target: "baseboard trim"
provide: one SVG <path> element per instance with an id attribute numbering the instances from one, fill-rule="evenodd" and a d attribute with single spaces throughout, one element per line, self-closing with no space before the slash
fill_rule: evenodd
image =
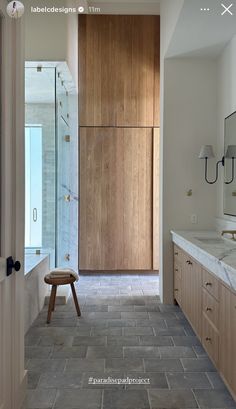
<path id="1" fill-rule="evenodd" d="M 79 273 L 81 275 L 148 275 L 159 275 L 159 270 L 80 270 Z"/>

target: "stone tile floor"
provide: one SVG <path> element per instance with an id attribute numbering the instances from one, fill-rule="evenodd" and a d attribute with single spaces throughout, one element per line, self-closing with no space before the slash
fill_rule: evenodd
<path id="1" fill-rule="evenodd" d="M 72 299 L 64 306 L 57 306 L 50 325 L 46 324 L 47 309 L 45 307 L 27 334 L 25 353 L 29 379 L 26 409 L 169 409 L 214 408 L 225 409 L 236 408 L 236 404 L 230 395 L 187 321 L 177 306 L 161 305 L 158 295 L 159 276 L 147 275 L 96 275 L 94 276 L 81 276 L 77 289 L 82 316 L 77 319 Z M 89 378 L 109 378 L 149 378 L 150 385 L 99 385 L 89 384 Z"/>

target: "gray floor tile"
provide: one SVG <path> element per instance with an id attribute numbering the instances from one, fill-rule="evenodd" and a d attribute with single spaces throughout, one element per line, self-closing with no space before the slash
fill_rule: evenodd
<path id="1" fill-rule="evenodd" d="M 205 350 L 202 346 L 193 346 L 193 348 L 197 356 L 197 357 L 201 358 L 203 357 L 207 357 L 207 354 Z"/>
<path id="2" fill-rule="evenodd" d="M 164 319 L 156 318 L 158 319 L 136 319 L 136 325 L 142 327 L 147 327 L 145 326 L 152 327 L 156 327 L 166 329 L 166 324 Z"/>
<path id="3" fill-rule="evenodd" d="M 68 359 L 66 364 L 65 371 L 68 372 L 72 371 L 81 372 L 87 372 L 91 371 L 97 372 L 104 371 L 105 367 L 105 359 L 91 359 L 85 358 L 87 359 L 81 358 L 74 358 L 72 359 Z"/>
<path id="4" fill-rule="evenodd" d="M 144 359 L 144 364 L 146 373 L 147 372 L 183 372 L 183 366 L 181 365 L 181 361 L 178 359 L 160 359 L 156 358 L 158 359 Z"/>
<path id="5" fill-rule="evenodd" d="M 129 358 L 127 357 L 134 358 L 138 357 L 137 358 L 141 357 L 146 358 L 151 357 L 155 358 L 156 357 L 160 357 L 160 355 L 159 348 L 155 346 L 125 346 L 123 350 L 124 352 L 124 358 Z"/>
<path id="6" fill-rule="evenodd" d="M 102 346 L 89 346 L 87 349 L 87 353 L 86 358 L 99 358 L 118 357 L 123 357 L 123 350 L 122 346 L 106 346 L 108 347 Z"/>
<path id="7" fill-rule="evenodd" d="M 86 312 L 82 314 L 85 319 L 103 319 L 101 320 L 108 319 L 118 319 L 122 318 L 120 312 Z"/>
<path id="8" fill-rule="evenodd" d="M 205 373 L 197 372 L 192 372 L 194 373 L 189 372 L 181 373 L 171 372 L 173 373 L 166 373 L 167 379 L 171 389 L 189 389 L 198 388 L 207 389 L 211 388 L 211 385 Z"/>
<path id="9" fill-rule="evenodd" d="M 40 338 L 39 346 L 52 346 L 57 345 L 72 346 L 73 341 L 74 337 L 71 335 L 62 335 L 56 336 L 58 335 L 53 336 L 44 336 Z"/>
<path id="10" fill-rule="evenodd" d="M 109 390 L 105 390 L 104 392 L 103 409 L 150 409 L 147 392 L 145 391 L 129 390 L 123 391 Z"/>
<path id="11" fill-rule="evenodd" d="M 93 329 L 92 327 L 91 334 L 92 336 L 96 335 L 105 336 L 110 336 L 117 337 L 122 336 L 122 327 L 117 327 L 113 328 L 113 327 L 104 328 L 94 327 Z"/>
<path id="12" fill-rule="evenodd" d="M 152 346 L 156 345 L 157 346 L 172 346 L 174 345 L 171 337 L 165 336 L 140 336 L 140 345 Z"/>
<path id="13" fill-rule="evenodd" d="M 26 368 L 27 370 L 41 372 L 39 373 L 45 372 L 52 371 L 63 371 L 65 367 L 66 363 L 66 359 L 30 359 L 27 361 Z"/>
<path id="14" fill-rule="evenodd" d="M 218 389 L 226 389 L 226 387 L 221 377 L 220 376 L 217 372 L 208 372 L 207 375 L 211 384 L 213 388 Z"/>
<path id="15" fill-rule="evenodd" d="M 104 336 L 77 336 L 74 338 L 73 345 L 73 346 L 82 345 L 86 346 L 95 345 L 101 345 L 105 346 L 106 344 L 106 337 Z"/>
<path id="16" fill-rule="evenodd" d="M 54 409 L 100 409 L 102 400 L 102 391 L 98 390 L 84 389 L 64 389 L 58 391 L 57 397 L 55 402 Z"/>
<path id="17" fill-rule="evenodd" d="M 199 339 L 195 336 L 173 336 L 174 345 L 177 346 L 201 346 Z"/>
<path id="18" fill-rule="evenodd" d="M 148 320 L 149 318 L 149 316 L 147 312 L 121 312 L 121 318 L 124 319 L 136 319 L 136 320 L 140 319 L 143 320 L 141 319 Z"/>
<path id="19" fill-rule="evenodd" d="M 196 357 L 196 356 L 192 348 L 191 347 L 179 346 L 172 347 L 166 346 L 162 346 L 164 347 L 159 347 L 161 358 L 192 358 Z"/>
<path id="20" fill-rule="evenodd" d="M 81 309 L 82 312 L 108 312 L 109 310 L 109 309 L 108 305 L 84 305 Z M 114 311 L 119 311 L 115 309 Z"/>
<path id="21" fill-rule="evenodd" d="M 55 346 L 52 354 L 52 358 L 73 358 L 71 357 L 80 358 L 85 358 L 87 350 L 87 347 L 85 346 L 77 346 L 67 347 L 61 346 L 63 347 L 57 346 Z"/>
<path id="22" fill-rule="evenodd" d="M 32 346 L 26 346 L 25 349 L 25 357 L 30 359 L 31 358 L 49 358 L 49 357 L 52 353 L 53 348 L 51 347 Z"/>
<path id="23" fill-rule="evenodd" d="M 147 304 L 149 305 L 139 306 L 134 306 L 134 310 L 140 312 L 160 312 L 159 305 L 155 304 L 151 305 L 153 304 Z"/>
<path id="24" fill-rule="evenodd" d="M 107 372 L 107 370 L 130 371 L 134 372 L 133 371 L 143 372 L 144 370 L 143 363 L 143 359 L 139 358 L 124 358 L 126 359 L 118 358 L 108 358 L 105 363 L 105 368 Z"/>
<path id="25" fill-rule="evenodd" d="M 174 391 L 176 390 L 154 389 L 149 389 L 148 394 L 149 392 L 149 397 L 151 405 L 151 409 L 182 409 L 187 408 L 189 409 L 198 407 L 197 403 L 191 390 L 182 390 Z"/>
<path id="26" fill-rule="evenodd" d="M 201 409 L 212 408 L 227 408 L 234 407 L 235 403 L 233 399 L 227 390 L 218 390 L 214 389 L 208 390 L 194 389 L 194 393 L 198 403 Z"/>
<path id="27" fill-rule="evenodd" d="M 136 336 L 139 335 L 153 335 L 153 329 L 150 327 L 146 326 L 144 327 L 135 327 L 125 328 L 123 329 L 124 333 L 125 336 L 129 336 L 132 335 Z"/>
<path id="28" fill-rule="evenodd" d="M 181 361 L 185 371 L 194 372 L 209 372 L 216 371 L 216 370 L 209 358 L 202 358 L 196 359 L 182 358 Z"/>
<path id="29" fill-rule="evenodd" d="M 107 341 L 108 347 L 109 345 L 116 346 L 114 345 L 121 346 L 138 346 L 139 344 L 139 337 L 137 336 L 109 336 L 108 334 Z"/>
<path id="30" fill-rule="evenodd" d="M 134 327 L 136 325 L 134 320 L 132 319 L 125 319 L 127 320 L 121 319 L 110 319 L 108 320 L 107 321 L 107 326 L 110 327 Z"/>
<path id="31" fill-rule="evenodd" d="M 60 373 L 56 373 L 48 372 L 50 373 L 45 373 L 41 375 L 39 382 L 39 387 L 42 388 L 55 388 L 59 389 L 68 388 L 78 388 L 82 386 L 82 373 L 80 374 L 73 372 Z"/>
<path id="32" fill-rule="evenodd" d="M 27 395 L 27 404 L 26 402 L 27 409 L 45 409 L 50 408 L 53 406 L 56 396 L 56 389 L 36 389 L 34 390 L 28 390 Z"/>
<path id="33" fill-rule="evenodd" d="M 110 304 L 108 307 L 108 311 L 113 311 L 126 312 L 130 312 L 134 311 L 134 308 L 136 308 L 132 305 L 126 305 L 114 306 L 110 306 Z"/>
<path id="34" fill-rule="evenodd" d="M 186 336 L 186 334 L 184 330 L 184 328 L 180 327 L 173 327 L 169 328 L 165 327 L 166 328 L 161 328 L 158 326 L 154 325 L 153 327 L 154 333 L 156 336 Z"/>
<path id="35" fill-rule="evenodd" d="M 28 389 L 35 389 L 38 385 L 40 377 L 41 374 L 39 372 L 35 371 L 28 371 L 27 374 L 27 381 L 28 381 L 27 385 Z"/>

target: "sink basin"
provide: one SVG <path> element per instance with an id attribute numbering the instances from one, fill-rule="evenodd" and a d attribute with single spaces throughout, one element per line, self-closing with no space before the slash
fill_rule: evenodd
<path id="1" fill-rule="evenodd" d="M 218 244 L 224 244 L 225 242 L 226 241 L 222 238 L 202 238 L 196 237 L 194 238 L 201 242 L 207 244 L 217 245 Z"/>

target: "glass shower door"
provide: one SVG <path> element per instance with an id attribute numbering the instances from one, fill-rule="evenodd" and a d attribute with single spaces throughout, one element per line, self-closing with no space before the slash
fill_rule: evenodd
<path id="1" fill-rule="evenodd" d="M 42 126 L 26 126 L 25 129 L 25 247 L 42 247 Z"/>

